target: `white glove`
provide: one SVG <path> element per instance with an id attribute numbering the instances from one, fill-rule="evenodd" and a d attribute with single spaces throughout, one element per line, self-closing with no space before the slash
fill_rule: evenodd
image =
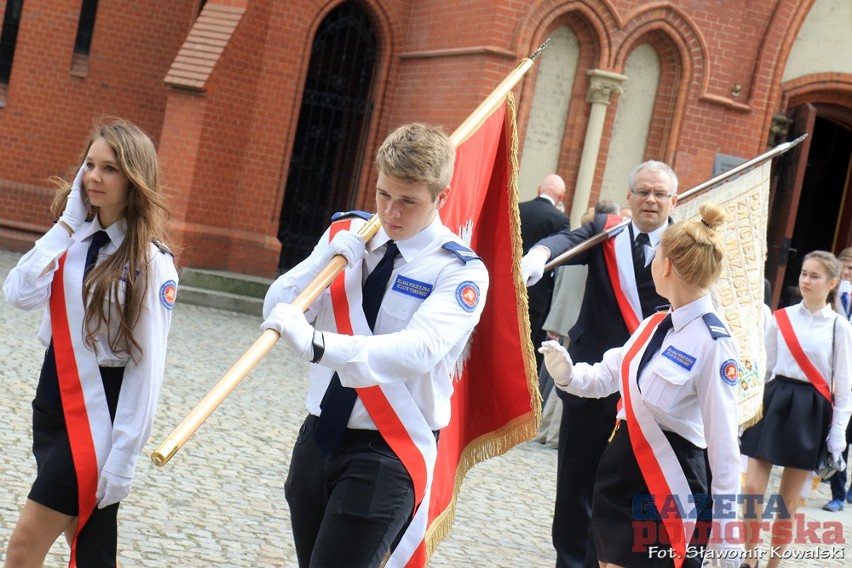
<path id="1" fill-rule="evenodd" d="M 96 494 L 97 506 L 100 510 L 123 500 L 129 493 L 132 485 L 132 478 L 127 477 L 112 473 L 104 469 L 99 478 Z"/>
<path id="2" fill-rule="evenodd" d="M 291 304 L 285 303 L 280 303 L 275 306 L 261 326 L 262 329 L 272 329 L 278 332 L 285 341 L 289 348 L 306 361 L 311 361 L 313 357 L 313 337 L 314 329 L 308 322 L 304 314 L 297 308 Z"/>
<path id="3" fill-rule="evenodd" d="M 556 341 L 549 340 L 543 342 L 538 351 L 544 355 L 544 365 L 558 387 L 564 390 L 571 382 L 573 374 L 573 363 L 570 356 L 565 348 Z"/>
<path id="4" fill-rule="evenodd" d="M 320 269 L 324 268 L 335 255 L 341 255 L 345 257 L 347 261 L 347 266 L 350 268 L 364 257 L 366 253 L 364 240 L 356 233 L 347 230 L 343 230 L 336 233 L 325 250 L 323 255 L 317 263 L 316 268 Z"/>
<path id="5" fill-rule="evenodd" d="M 711 533 L 710 541 L 705 548 L 702 567 L 739 568 L 745 560 L 745 551 L 743 545 L 714 542 L 714 539 Z"/>
<path id="6" fill-rule="evenodd" d="M 847 441 L 845 436 L 845 432 L 843 429 L 831 427 L 827 441 L 827 447 L 828 451 L 832 456 L 835 461 L 839 462 L 842 452 L 847 448 Z"/>
<path id="7" fill-rule="evenodd" d="M 86 220 L 88 213 L 88 199 L 83 196 L 82 186 L 83 184 L 83 176 L 87 168 L 85 162 L 78 171 L 67 199 L 64 211 L 58 220 L 63 223 L 73 232 Z"/>
<path id="8" fill-rule="evenodd" d="M 531 286 L 537 283 L 543 275 L 545 265 L 549 259 L 550 253 L 546 247 L 535 246 L 528 251 L 521 259 L 521 271 L 526 286 Z"/>

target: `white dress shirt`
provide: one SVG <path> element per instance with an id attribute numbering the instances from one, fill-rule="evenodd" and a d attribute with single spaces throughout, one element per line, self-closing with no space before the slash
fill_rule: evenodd
<path id="1" fill-rule="evenodd" d="M 660 349 L 643 370 L 639 378 L 642 400 L 662 429 L 676 433 L 700 448 L 707 448 L 712 477 L 711 494 L 716 495 L 738 495 L 740 487 L 740 455 L 739 451 L 737 405 L 734 387 L 724 376 L 730 362 L 738 363 L 739 358 L 736 343 L 732 337 L 713 338 L 702 316 L 708 313 L 715 313 L 710 296 L 706 295 L 672 312 L 673 327 L 668 332 Z M 625 350 L 621 347 L 606 351 L 602 362 L 593 364 L 575 363 L 571 382 L 563 389 L 575 395 L 597 398 L 621 391 L 621 368 Z M 622 407 L 618 413 L 618 419 L 625 419 L 625 411 Z"/>
<path id="2" fill-rule="evenodd" d="M 172 315 L 172 307 L 178 279 L 172 256 L 151 243 L 147 268 L 147 287 L 133 333 L 141 351 L 136 361 L 126 352 L 115 352 L 109 347 L 109 330 L 101 328 L 94 338 L 94 350 L 99 366 L 125 368 L 115 417 L 112 427 L 112 447 L 107 458 L 109 471 L 132 478 L 138 456 L 150 434 L 158 398 L 164 375 L 167 341 Z M 38 336 L 43 346 L 48 347 L 52 338 L 51 319 L 49 303 L 53 280 L 61 254 L 73 247 L 88 247 L 94 232 L 105 230 L 110 239 L 100 250 L 98 262 L 113 254 L 123 242 L 126 235 L 126 219 L 120 220 L 103 230 L 97 218 L 82 224 L 72 236 L 58 223 L 35 243 L 34 248 L 22 257 L 6 278 L 3 287 L 4 294 L 11 305 L 27 311 L 41 308 L 45 310 Z M 104 298 L 105 307 L 111 312 L 110 325 L 113 335 L 117 327 L 118 317 L 112 305 L 116 298 Z M 123 281 L 120 285 L 117 302 L 124 303 Z M 81 303 L 67 306 L 68 310 L 84 310 Z"/>
<path id="3" fill-rule="evenodd" d="M 850 389 L 850 373 L 852 373 L 852 325 L 843 317 L 839 317 L 829 304 L 813 314 L 800 302 L 786 310 L 798 341 L 806 356 L 827 382 L 834 395 L 832 427 L 845 431 L 850 415 L 852 400 Z M 773 380 L 777 374 L 806 383 L 810 382 L 794 358 L 779 330 L 777 320 L 773 317 L 766 328 L 765 336 L 767 380 Z"/>
<path id="4" fill-rule="evenodd" d="M 396 242 L 400 253 L 396 258 L 388 289 L 380 307 L 372 336 L 351 336 L 325 332 L 325 353 L 319 364 L 312 365 L 306 405 L 310 414 L 319 415 L 321 401 L 334 371 L 338 371 L 343 386 L 358 388 L 403 381 L 432 430 L 439 430 L 449 423 L 451 411 L 450 405 L 455 367 L 482 312 L 488 289 L 488 274 L 482 260 L 474 259 L 465 262 L 442 246 L 448 242 L 463 244 L 436 216 L 434 222 L 412 237 Z M 276 280 L 267 293 L 264 306 L 266 316 L 278 302 L 290 302 L 313 278 L 315 259 L 320 258 L 329 241 L 326 233 L 309 257 Z M 335 330 L 330 292 L 327 288 L 305 313 L 318 330 Z M 362 262 L 362 282 L 383 256 L 389 236 L 381 230 L 367 245 L 367 253 Z M 355 429 L 377 429 L 359 398 L 352 412 L 348 426 Z M 474 309 L 464 309 L 457 295 L 464 283 L 471 283 L 478 291 L 478 300 Z"/>

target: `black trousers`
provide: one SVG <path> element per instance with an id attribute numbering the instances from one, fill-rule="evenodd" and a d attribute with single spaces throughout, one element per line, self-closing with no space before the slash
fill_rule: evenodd
<path id="1" fill-rule="evenodd" d="M 612 429 L 576 431 L 570 430 L 573 425 L 570 421 L 566 424 L 567 414 L 563 408 L 558 450 L 556 500 L 552 530 L 552 541 L 557 553 L 556 568 L 597 568 L 598 564 L 595 551 L 594 539 L 591 533 L 592 498 L 595 479 L 600 459 L 607 445 Z"/>
<path id="2" fill-rule="evenodd" d="M 396 543 L 411 519 L 414 506 L 413 484 L 406 468 L 377 431 L 348 430 L 340 447 L 328 454 L 321 452 L 313 438 L 317 417 L 309 416 L 302 425 L 293 452 L 284 492 L 290 509 L 292 528 L 299 566 L 303 568 L 338 567 L 378 567 Z"/>

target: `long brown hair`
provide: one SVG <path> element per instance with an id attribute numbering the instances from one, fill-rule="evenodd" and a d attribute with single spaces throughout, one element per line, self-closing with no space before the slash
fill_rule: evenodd
<path id="1" fill-rule="evenodd" d="M 115 154 L 119 167 L 129 180 L 127 207 L 124 212 L 127 228 L 125 239 L 116 252 L 92 269 L 83 284 L 83 301 L 93 298 L 85 307 L 86 343 L 91 346 L 101 326 L 108 330 L 111 314 L 104 307 L 104 299 L 108 298 L 119 308 L 118 330 L 115 336 L 109 333 L 109 346 L 115 352 L 129 353 L 136 362 L 143 353 L 133 334 L 133 330 L 139 318 L 142 301 L 148 291 L 148 266 L 152 252 L 151 243 L 167 251 L 165 223 L 168 218 L 168 211 L 159 183 L 159 168 L 157 152 L 153 142 L 140 128 L 123 119 L 107 119 L 97 123 L 88 140 L 79 163 L 84 161 L 93 142 L 101 138 L 108 144 Z M 61 214 L 72 185 L 64 180 L 59 180 L 60 186 L 51 208 L 54 215 Z M 119 304 L 119 293 L 123 283 L 125 291 L 124 304 Z"/>

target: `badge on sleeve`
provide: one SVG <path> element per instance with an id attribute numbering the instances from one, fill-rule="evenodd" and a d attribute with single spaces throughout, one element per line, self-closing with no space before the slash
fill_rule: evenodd
<path id="1" fill-rule="evenodd" d="M 720 374 L 725 383 L 731 386 L 735 386 L 738 379 L 738 366 L 736 361 L 732 359 L 729 359 L 722 364 L 720 370 Z"/>
<path id="2" fill-rule="evenodd" d="M 169 310 L 173 309 L 176 299 L 176 282 L 173 280 L 168 280 L 161 286 L 159 294 L 161 303 Z"/>
<path id="3" fill-rule="evenodd" d="M 469 313 L 474 311 L 478 305 L 480 292 L 478 287 L 473 281 L 464 281 L 457 286 L 456 293 L 456 298 L 460 307 Z"/>

